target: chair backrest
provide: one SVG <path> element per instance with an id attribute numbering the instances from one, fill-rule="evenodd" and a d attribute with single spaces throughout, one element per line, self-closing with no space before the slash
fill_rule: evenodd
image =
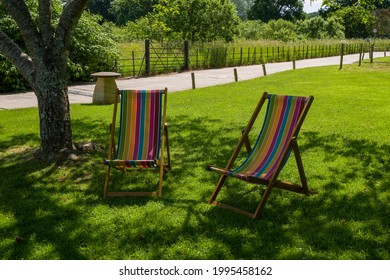
<path id="1" fill-rule="evenodd" d="M 165 90 L 121 90 L 119 93 L 121 97 L 120 118 L 120 124 L 116 157 L 117 160 L 153 160 L 159 158 L 162 119 L 162 96 Z"/>
<path id="2" fill-rule="evenodd" d="M 267 179 L 271 178 L 278 168 L 286 153 L 286 149 L 291 149 L 290 145 L 292 137 L 297 136 L 301 125 L 308 109 L 308 105 L 310 97 L 288 96 L 267 94 L 268 101 L 267 110 L 261 131 L 255 144 L 250 154 L 243 164 L 232 172 L 235 173 L 245 174 L 245 176 L 249 176 Z M 288 156 L 284 159 L 287 160 Z"/>

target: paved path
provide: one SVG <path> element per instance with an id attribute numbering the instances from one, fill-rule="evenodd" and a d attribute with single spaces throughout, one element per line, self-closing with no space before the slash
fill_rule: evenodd
<path id="1" fill-rule="evenodd" d="M 134 89 L 144 89 L 163 88 L 167 87 L 169 92 L 191 89 L 192 85 L 191 73 L 195 74 L 195 83 L 197 88 L 210 86 L 234 82 L 234 68 L 236 68 L 239 81 L 251 79 L 263 76 L 263 70 L 261 65 L 254 65 L 250 66 L 232 67 L 228 68 L 204 70 L 162 75 L 144 78 L 117 79 L 116 82 L 119 89 L 131 88 Z M 37 100 L 33 92 L 25 92 L 27 93 L 7 94 L 0 94 L 0 110 L 5 110 L 17 108 L 37 107 Z M 76 85 L 69 87 L 69 97 L 70 103 L 92 103 L 92 97 L 95 84 L 91 83 L 88 84 Z M 340 65 L 340 56 L 324 58 L 302 60 L 296 61 L 296 69 L 319 66 L 336 65 Z M 293 62 L 284 62 L 282 63 L 272 63 L 266 64 L 266 71 L 267 75 L 293 69 Z M 357 62 L 359 58 L 358 54 L 344 56 L 343 64 L 351 64 Z M 384 57 L 384 52 L 375 52 L 374 57 Z"/>

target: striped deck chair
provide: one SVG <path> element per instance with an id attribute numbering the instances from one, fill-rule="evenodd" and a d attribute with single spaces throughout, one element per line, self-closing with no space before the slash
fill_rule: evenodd
<path id="1" fill-rule="evenodd" d="M 308 188 L 300 155 L 296 138 L 313 100 L 312 96 L 307 97 L 275 95 L 264 93 L 261 98 L 246 128 L 243 130 L 241 139 L 237 147 L 225 168 L 221 168 L 213 166 L 208 166 L 207 170 L 219 172 L 221 176 L 211 197 L 208 203 L 216 205 L 222 208 L 226 208 L 253 218 L 258 217 L 263 209 L 271 192 L 274 187 L 305 194 L 310 196 L 311 193 Z M 215 201 L 217 196 L 225 181 L 228 176 L 256 184 L 267 186 L 254 213 L 253 213 Z M 277 179 L 280 172 L 289 157 L 291 149 L 294 153 L 302 185 L 295 184 Z M 262 128 L 253 149 L 250 145 L 248 135 L 265 101 L 268 100 L 267 109 Z M 243 145 L 248 152 L 248 156 L 244 162 L 236 168 L 232 168 L 235 161 Z"/>
<path id="2" fill-rule="evenodd" d="M 108 157 L 104 162 L 107 166 L 106 177 L 104 191 L 104 196 L 162 196 L 162 190 L 163 172 L 170 170 L 170 155 L 168 137 L 168 128 L 166 122 L 167 88 L 163 90 L 118 90 L 115 99 L 113 116 L 113 120 L 110 126 L 110 143 Z M 111 168 L 114 168 L 125 172 L 133 170 L 154 170 L 159 171 L 159 187 L 158 191 L 150 192 L 108 192 L 108 186 Z M 120 123 L 117 147 L 115 150 L 115 127 L 117 112 L 117 105 L 120 95 Z M 167 164 L 164 163 L 164 148 L 165 144 L 167 148 Z"/>

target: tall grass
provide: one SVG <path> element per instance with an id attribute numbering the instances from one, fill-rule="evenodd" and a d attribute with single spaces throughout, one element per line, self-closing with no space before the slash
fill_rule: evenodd
<path id="1" fill-rule="evenodd" d="M 108 125 L 112 116 L 112 105 L 99 106 L 83 104 L 71 106 L 74 141 L 79 142 L 92 141 L 99 144 L 102 149 L 79 155 L 79 159 L 55 163 L 39 162 L 33 158 L 33 151 L 38 147 L 38 112 L 35 108 L 0 111 L 0 255 L 2 259 L 389 259 L 390 143 L 390 108 L 388 99 L 390 59 L 375 60 L 374 64 L 364 63 L 361 68 L 351 64 L 338 71 L 338 66 L 293 70 L 247 81 L 174 93 L 168 96 L 168 118 L 173 169 L 165 177 L 163 198 L 103 198 L 103 182 L 105 171 L 102 161 L 106 154 L 109 136 Z M 273 191 L 260 219 L 255 220 L 206 204 L 218 179 L 218 175 L 205 170 L 205 164 L 225 165 L 238 141 L 239 137 L 263 91 L 284 94 L 314 95 L 315 99 L 298 139 L 310 188 L 319 192 L 316 196 L 308 197 L 280 190 Z M 250 209 L 256 207 L 262 188 L 230 179 L 221 196 L 223 200 Z M 117 172 L 112 175 L 112 188 L 125 190 L 140 187 L 156 188 L 158 173 L 124 174 Z M 294 182 L 299 179 L 293 160 L 289 160 L 280 177 Z M 260 127 L 259 121 L 250 137 L 252 141 Z"/>

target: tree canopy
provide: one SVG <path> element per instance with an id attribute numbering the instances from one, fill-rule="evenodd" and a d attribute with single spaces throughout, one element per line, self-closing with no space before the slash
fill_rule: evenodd
<path id="1" fill-rule="evenodd" d="M 159 4 L 154 6 L 154 12 L 155 25 L 167 35 L 195 41 L 210 41 L 220 39 L 232 42 L 234 35 L 238 34 L 238 27 L 239 19 L 235 11 L 235 7 L 229 0 L 171 0 L 173 1 L 160 0 Z"/>
<path id="2" fill-rule="evenodd" d="M 333 15 L 342 18 L 345 29 L 346 38 L 360 38 L 374 35 L 372 30 L 377 29 L 377 35 L 382 36 L 390 36 L 386 22 L 389 21 L 387 12 L 390 7 L 390 0 L 324 0 L 323 3 L 325 8 L 320 11 L 323 16 Z"/>
<path id="3" fill-rule="evenodd" d="M 267 22 L 271 20 L 283 19 L 291 21 L 300 19 L 304 19 L 303 6 L 304 0 L 255 0 L 253 5 L 249 12 L 249 19 L 257 19 L 262 21 Z"/>

